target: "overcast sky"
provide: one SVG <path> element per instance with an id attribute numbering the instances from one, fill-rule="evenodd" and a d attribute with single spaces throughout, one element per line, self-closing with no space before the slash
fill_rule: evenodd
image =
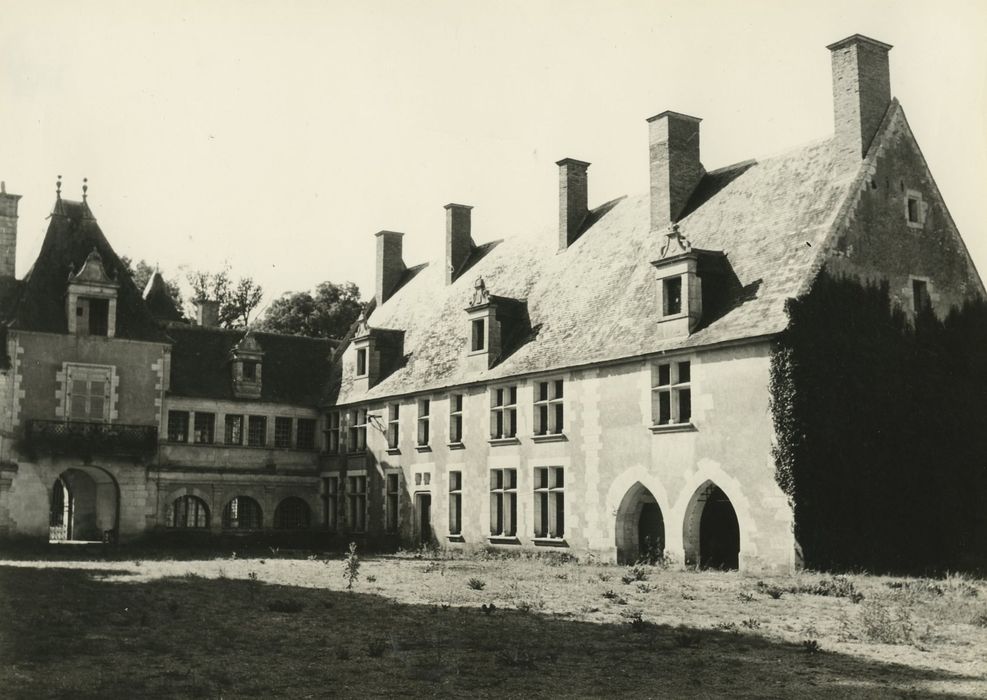
<path id="1" fill-rule="evenodd" d="M 311 288 L 321 280 L 356 281 L 367 298 L 373 294 L 374 231 L 405 231 L 405 262 L 417 263 L 443 255 L 444 203 L 473 204 L 474 240 L 556 234 L 558 158 L 590 160 L 590 206 L 648 188 L 646 117 L 667 109 L 702 117 L 702 160 L 707 169 L 783 151 L 832 133 L 829 43 L 858 32 L 891 44 L 891 83 L 981 274 L 987 274 L 987 2 L 899 2 L 646 2 L 642 1 L 394 2 L 38 2 L 5 3 L 0 13 L 0 175 L 10 192 L 21 194 L 17 275 L 23 276 L 38 253 L 60 173 L 66 198 L 79 199 L 82 177 L 89 177 L 92 210 L 118 253 L 158 263 L 167 276 L 178 277 L 182 266 L 217 270 L 225 263 L 262 283 L 269 299 L 285 291 Z"/>

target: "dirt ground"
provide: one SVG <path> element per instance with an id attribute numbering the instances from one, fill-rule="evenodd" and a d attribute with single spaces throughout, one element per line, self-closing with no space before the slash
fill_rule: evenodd
<path id="1" fill-rule="evenodd" d="M 840 577 L 811 573 L 761 580 L 732 572 L 688 572 L 535 559 L 450 559 L 401 556 L 363 558 L 351 591 L 347 589 L 343 558 L 286 558 L 272 551 L 272 557 L 195 560 L 86 561 L 74 559 L 0 561 L 0 694 L 4 697 L 323 697 L 376 696 L 577 697 L 987 697 L 987 581 L 957 576 L 934 580 L 857 575 Z"/>

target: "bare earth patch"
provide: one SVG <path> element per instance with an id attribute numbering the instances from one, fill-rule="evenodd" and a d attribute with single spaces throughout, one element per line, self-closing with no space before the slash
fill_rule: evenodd
<path id="1" fill-rule="evenodd" d="M 754 697 L 987 697 L 987 581 L 955 577 L 939 580 L 808 574 L 760 581 L 734 573 L 689 572 L 530 560 L 364 558 L 353 591 L 347 592 L 341 557 L 332 560 L 268 558 L 186 561 L 0 561 L 0 684 L 4 697 L 298 697 L 357 696 L 603 697 L 749 696 Z"/>

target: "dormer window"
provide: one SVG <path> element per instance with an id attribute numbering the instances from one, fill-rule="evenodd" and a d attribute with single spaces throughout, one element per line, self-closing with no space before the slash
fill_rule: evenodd
<path id="1" fill-rule="evenodd" d="M 666 317 L 677 315 L 682 313 L 682 276 L 677 276 L 662 281 L 663 287 L 663 304 L 662 315 Z"/>
<path id="2" fill-rule="evenodd" d="M 98 252 L 93 248 L 78 273 L 70 273 L 66 297 L 66 304 L 68 332 L 73 335 L 115 337 L 117 295 L 120 284 L 110 278 L 103 266 L 102 259 Z"/>
<path id="3" fill-rule="evenodd" d="M 522 300 L 492 295 L 487 288 L 483 278 L 477 278 L 474 283 L 474 289 L 467 308 L 468 337 L 465 350 L 470 368 L 477 370 L 485 370 L 495 365 L 502 357 L 504 351 L 510 352 L 510 345 L 522 337 L 527 321 L 526 302 Z"/>
<path id="4" fill-rule="evenodd" d="M 351 350 L 347 354 L 344 364 L 344 375 L 352 378 L 354 391 L 359 393 L 367 391 L 386 377 L 403 359 L 403 341 L 404 331 L 370 327 L 362 311 L 354 333 Z"/>
<path id="5" fill-rule="evenodd" d="M 356 352 L 356 372 L 357 376 L 365 376 L 367 373 L 367 354 L 368 350 L 365 348 L 359 348 Z"/>
<path id="6" fill-rule="evenodd" d="M 485 319 L 474 319 L 471 323 L 471 352 L 479 352 L 484 350 L 486 345 L 486 323 Z"/>
<path id="7" fill-rule="evenodd" d="M 231 364 L 234 395 L 238 398 L 260 398 L 262 391 L 262 370 L 263 350 L 255 337 L 249 331 L 233 349 L 231 355 Z"/>
<path id="8" fill-rule="evenodd" d="M 678 224 L 672 224 L 666 232 L 659 259 L 651 262 L 655 269 L 655 286 L 656 306 L 654 315 L 657 322 L 657 331 L 661 337 L 670 338 L 685 337 L 697 330 L 704 318 L 704 299 L 708 305 L 707 314 L 714 308 L 718 290 L 722 290 L 729 264 L 721 251 L 693 249 L 690 243 L 679 229 Z"/>

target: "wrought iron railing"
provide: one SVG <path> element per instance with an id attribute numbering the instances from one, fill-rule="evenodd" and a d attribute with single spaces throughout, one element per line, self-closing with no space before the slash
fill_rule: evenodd
<path id="1" fill-rule="evenodd" d="M 31 419 L 27 422 L 25 432 L 25 444 L 30 453 L 66 455 L 88 459 L 94 456 L 112 456 L 145 457 L 152 455 L 157 448 L 157 428 L 153 426 L 131 425 L 108 423 Z"/>

